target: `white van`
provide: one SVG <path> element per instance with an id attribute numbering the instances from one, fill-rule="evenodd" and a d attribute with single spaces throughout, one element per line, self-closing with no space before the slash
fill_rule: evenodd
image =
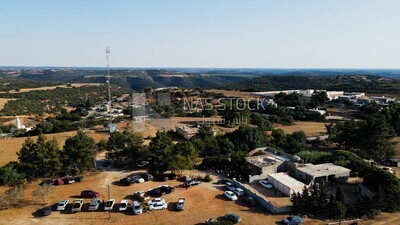
<path id="1" fill-rule="evenodd" d="M 239 188 L 236 188 L 232 191 L 238 196 L 244 196 L 244 192 L 243 189 Z"/>

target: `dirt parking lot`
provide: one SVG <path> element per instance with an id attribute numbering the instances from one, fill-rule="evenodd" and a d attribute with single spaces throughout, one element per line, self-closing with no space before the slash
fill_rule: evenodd
<path id="1" fill-rule="evenodd" d="M 40 201 L 32 198 L 32 192 L 38 186 L 39 180 L 29 185 L 22 202 L 21 207 L 0 211 L 0 224 L 93 224 L 130 224 L 153 225 L 185 225 L 204 224 L 205 219 L 218 217 L 228 213 L 234 213 L 239 214 L 242 218 L 241 224 L 246 225 L 257 225 L 274 224 L 286 215 L 270 215 L 263 209 L 259 207 L 248 207 L 241 198 L 235 202 L 227 200 L 222 194 L 225 189 L 222 185 L 218 185 L 211 183 L 203 183 L 199 185 L 188 189 L 184 188 L 177 188 L 175 192 L 163 196 L 168 204 L 168 208 L 162 211 L 146 212 L 140 215 L 134 215 L 131 209 L 125 213 L 121 213 L 114 210 L 111 214 L 111 219 L 108 219 L 108 212 L 88 212 L 87 210 L 90 199 L 85 199 L 85 204 L 82 212 L 71 214 L 68 209 L 64 212 L 53 211 L 51 215 L 47 217 L 38 217 L 38 211 L 42 206 Z M 49 203 L 54 204 L 63 199 L 68 199 L 71 201 L 77 198 L 81 191 L 85 189 L 92 189 L 100 192 L 100 198 L 107 199 L 107 187 L 110 183 L 110 190 L 111 198 L 115 198 L 118 202 L 122 199 L 131 199 L 134 191 L 145 191 L 151 188 L 166 184 L 173 186 L 177 186 L 181 183 L 177 181 L 169 181 L 163 182 L 153 181 L 127 186 L 122 186 L 116 181 L 132 172 L 130 171 L 106 171 L 87 177 L 84 182 L 67 185 L 55 186 L 54 191 L 48 198 Z M 181 197 L 186 198 L 186 203 L 185 210 L 181 212 L 175 211 L 175 202 Z M 311 225 L 324 224 L 319 221 L 313 221 L 306 219 L 305 224 Z M 191 171 L 192 175 L 202 174 L 201 172 Z"/>

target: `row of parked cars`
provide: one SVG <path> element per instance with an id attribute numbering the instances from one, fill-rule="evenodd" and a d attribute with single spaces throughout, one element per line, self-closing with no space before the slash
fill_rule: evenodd
<path id="1" fill-rule="evenodd" d="M 56 185 L 71 184 L 77 182 L 81 182 L 85 179 L 84 178 L 83 176 L 78 176 L 74 177 L 70 176 L 67 176 L 63 178 L 59 178 L 52 180 L 54 179 L 48 179 L 44 180 L 40 183 L 38 184 L 42 186 L 46 184 L 51 185 Z"/>
<path id="2" fill-rule="evenodd" d="M 146 181 L 150 181 L 154 179 L 154 177 L 150 174 L 143 174 L 141 175 L 130 176 L 120 179 L 119 181 L 120 183 L 128 186 L 134 183 L 142 183 Z"/>

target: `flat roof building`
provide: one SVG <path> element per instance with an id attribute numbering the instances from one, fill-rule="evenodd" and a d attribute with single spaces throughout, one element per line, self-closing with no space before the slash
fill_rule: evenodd
<path id="1" fill-rule="evenodd" d="M 295 193 L 302 193 L 305 186 L 307 186 L 307 185 L 286 174 L 287 173 L 276 173 L 274 174 L 268 174 L 268 181 L 278 190 L 288 196 L 290 196 Z"/>
<path id="2" fill-rule="evenodd" d="M 331 179 L 336 179 L 340 180 L 345 181 L 349 178 L 351 170 L 331 163 L 327 163 L 323 164 L 319 164 L 317 165 L 309 164 L 298 164 L 296 169 L 296 173 L 295 174 L 298 179 L 302 180 L 306 183 L 317 182 L 319 182 L 323 180 L 327 182 Z"/>

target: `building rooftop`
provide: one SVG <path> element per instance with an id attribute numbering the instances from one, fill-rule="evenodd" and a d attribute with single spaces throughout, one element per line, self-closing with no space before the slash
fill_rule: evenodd
<path id="1" fill-rule="evenodd" d="M 268 174 L 268 176 L 273 178 L 281 183 L 287 187 L 288 187 L 295 190 L 301 188 L 305 188 L 303 187 L 307 185 L 303 183 L 290 176 L 285 173 L 276 173 L 274 174 Z"/>
<path id="2" fill-rule="evenodd" d="M 298 166 L 298 170 L 310 175 L 314 177 L 320 177 L 332 175 L 335 174 L 348 173 L 352 170 L 330 163 L 326 163 L 324 164 L 320 164 L 316 165 L 310 164 L 303 164 Z"/>
<path id="3" fill-rule="evenodd" d="M 263 147 L 261 148 L 257 148 L 248 153 L 251 156 L 246 158 L 246 161 L 260 168 L 261 168 L 273 165 L 280 162 L 289 161 L 293 160 L 294 156 L 287 154 L 269 147 Z"/>
<path id="4" fill-rule="evenodd" d="M 186 125 L 179 125 L 181 126 L 177 126 L 176 128 L 181 130 L 189 134 L 197 134 L 198 132 L 198 128 L 193 128 Z"/>

